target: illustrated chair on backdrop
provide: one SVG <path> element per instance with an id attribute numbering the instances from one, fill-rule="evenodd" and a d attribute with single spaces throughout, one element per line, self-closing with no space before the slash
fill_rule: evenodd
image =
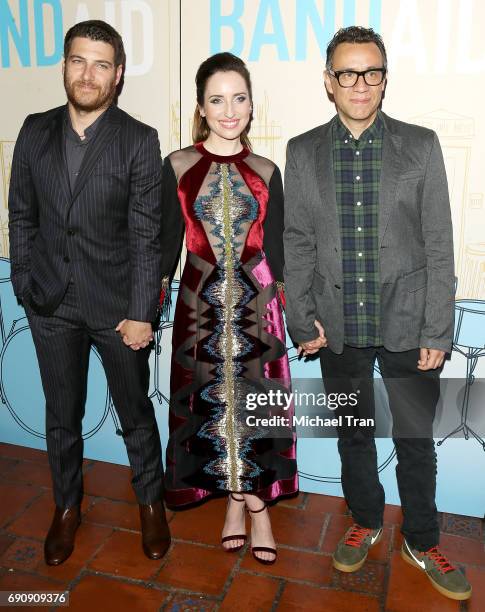
<path id="1" fill-rule="evenodd" d="M 440 446 L 450 437 L 462 432 L 466 441 L 472 436 L 479 442 L 485 452 L 485 440 L 468 425 L 470 394 L 475 378 L 474 374 L 479 358 L 485 355 L 485 301 L 474 299 L 460 299 L 455 302 L 455 326 L 453 344 L 453 350 L 465 357 L 466 365 L 465 386 L 461 409 L 461 417 L 460 424 L 452 431 L 436 444 Z"/>

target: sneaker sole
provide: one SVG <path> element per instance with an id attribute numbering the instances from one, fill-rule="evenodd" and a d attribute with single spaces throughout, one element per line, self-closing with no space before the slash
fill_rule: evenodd
<path id="1" fill-rule="evenodd" d="M 432 577 L 421 567 L 411 558 L 407 555 L 405 551 L 401 548 L 401 555 L 402 559 L 413 567 L 418 569 L 422 572 L 425 573 L 434 588 L 444 596 L 454 600 L 466 600 L 470 598 L 472 593 L 471 587 L 468 591 L 461 593 L 457 593 L 446 589 L 434 581 Z"/>
<path id="2" fill-rule="evenodd" d="M 368 552 L 362 560 L 352 565 L 343 564 L 336 560 L 335 557 L 332 557 L 333 567 L 338 570 L 343 572 L 350 573 L 357 571 L 363 566 L 367 558 Z M 382 537 L 383 532 L 382 530 L 378 537 L 375 541 L 370 548 L 374 546 L 380 541 Z"/>

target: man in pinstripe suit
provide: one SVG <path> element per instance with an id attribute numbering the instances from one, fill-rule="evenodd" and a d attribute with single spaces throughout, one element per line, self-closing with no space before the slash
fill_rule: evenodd
<path id="1" fill-rule="evenodd" d="M 119 416 L 133 475 L 132 483 L 140 506 L 143 550 L 148 557 L 158 559 L 165 554 L 171 541 L 162 501 L 163 473 L 159 433 L 148 391 L 149 374 L 148 359 L 160 287 L 161 158 L 157 131 L 133 119 L 114 104 L 126 62 L 121 37 L 111 26 L 98 20 L 76 24 L 65 36 L 63 73 L 68 105 L 27 117 L 19 135 L 14 152 L 9 199 L 12 281 L 16 295 L 25 306 L 35 343 L 46 401 L 46 430 L 56 509 L 45 544 L 45 559 L 50 566 L 62 563 L 72 553 L 76 530 L 80 522 L 80 504 L 83 492 L 82 475 L 83 444 L 81 429 L 85 401 L 90 344 L 94 343 L 101 357 L 113 400 Z"/>

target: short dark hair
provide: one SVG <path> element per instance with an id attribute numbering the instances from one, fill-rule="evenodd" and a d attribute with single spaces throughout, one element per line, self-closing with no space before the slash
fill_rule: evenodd
<path id="1" fill-rule="evenodd" d="M 375 43 L 381 53 L 383 61 L 383 68 L 387 70 L 387 56 L 383 40 L 381 36 L 371 28 L 366 28 L 359 26 L 350 26 L 348 27 L 339 29 L 328 44 L 326 54 L 326 69 L 331 71 L 333 57 L 336 47 L 342 43 Z"/>
<path id="2" fill-rule="evenodd" d="M 66 33 L 64 41 L 64 57 L 66 60 L 69 54 L 73 39 L 76 37 L 87 38 L 91 40 L 104 42 L 109 44 L 114 48 L 115 62 L 116 66 L 122 65 L 124 70 L 126 62 L 126 56 L 122 39 L 119 33 L 109 24 L 101 20 L 89 20 L 74 25 Z"/>

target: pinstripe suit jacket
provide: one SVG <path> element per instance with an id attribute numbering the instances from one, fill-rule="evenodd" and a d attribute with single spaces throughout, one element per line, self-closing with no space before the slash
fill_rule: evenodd
<path id="1" fill-rule="evenodd" d="M 65 144 L 63 128 L 66 105 L 43 113 L 28 116 L 20 132 L 14 152 L 9 195 L 9 215 L 11 278 L 16 295 L 40 314 L 50 315 L 60 303 L 70 280 L 74 280 L 81 310 L 89 326 L 95 329 L 112 327 L 124 318 L 142 321 L 155 320 L 160 285 L 161 161 L 159 142 L 156 130 L 137 121 L 114 105 L 106 111 L 86 152 L 73 194 L 70 190 L 65 159 Z"/>

